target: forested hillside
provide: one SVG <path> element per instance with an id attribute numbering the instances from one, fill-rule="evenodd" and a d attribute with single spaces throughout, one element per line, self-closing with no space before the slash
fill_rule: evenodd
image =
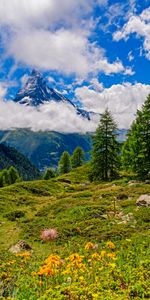
<path id="1" fill-rule="evenodd" d="M 18 171 L 23 180 L 29 180 L 38 179 L 40 175 L 40 173 L 36 167 L 22 154 L 20 153 L 14 148 L 7 146 L 4 144 L 0 144 L 0 170 L 7 168 L 11 167 L 9 166 L 14 166 Z"/>

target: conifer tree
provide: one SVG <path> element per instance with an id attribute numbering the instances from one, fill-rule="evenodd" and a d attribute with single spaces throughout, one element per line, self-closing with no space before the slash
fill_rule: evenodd
<path id="1" fill-rule="evenodd" d="M 93 147 L 92 156 L 90 178 L 92 180 L 105 180 L 105 181 L 116 178 L 118 176 L 119 162 L 120 161 L 119 154 L 119 144 L 117 140 L 117 126 L 111 115 L 111 114 L 108 110 L 104 110 L 106 111 L 102 114 L 100 122 L 98 127 L 93 138 Z"/>
<path id="2" fill-rule="evenodd" d="M 19 182 L 21 179 L 19 174 L 16 168 L 12 166 L 11 166 L 8 171 L 8 173 L 10 184 L 12 184 L 16 182 Z"/>
<path id="3" fill-rule="evenodd" d="M 3 180 L 3 186 L 6 186 L 11 184 L 10 176 L 9 175 L 9 171 L 7 169 L 3 169 L 1 173 L 3 174 L 1 175 Z"/>
<path id="4" fill-rule="evenodd" d="M 141 110 L 138 110 L 137 112 L 135 121 L 133 122 L 129 131 L 127 140 L 124 144 L 122 154 L 123 152 L 122 159 L 123 165 L 126 170 L 131 170 L 137 173 L 138 177 L 145 178 L 149 176 L 150 168 L 150 95 L 149 95 L 146 100 Z"/>
<path id="5" fill-rule="evenodd" d="M 70 172 L 71 168 L 71 161 L 69 153 L 66 151 L 65 150 L 61 156 L 59 163 L 58 169 L 60 174 L 64 174 Z"/>
<path id="6" fill-rule="evenodd" d="M 45 172 L 43 178 L 44 180 L 48 180 L 55 177 L 55 173 L 53 169 L 52 168 L 48 168 Z"/>
<path id="7" fill-rule="evenodd" d="M 83 149 L 81 147 L 77 147 L 74 151 L 72 156 L 71 158 L 71 162 L 72 168 L 76 168 L 80 166 L 82 166 L 82 165 L 84 161 L 84 155 L 85 157 Z"/>

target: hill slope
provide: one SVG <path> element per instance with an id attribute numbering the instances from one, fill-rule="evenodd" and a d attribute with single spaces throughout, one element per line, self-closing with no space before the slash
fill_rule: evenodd
<path id="1" fill-rule="evenodd" d="M 14 166 L 19 172 L 19 173 L 24 180 L 31 180 L 39 178 L 40 174 L 38 170 L 36 168 L 25 156 L 20 153 L 14 148 L 7 146 L 3 144 L 0 144 L 0 170 L 7 168 L 11 167 L 9 166 Z"/>
<path id="2" fill-rule="evenodd" d="M 88 182 L 87 178 L 88 166 L 84 166 L 68 174 L 49 181 L 38 181 L 15 184 L 1 189 L 0 200 L 0 250 L 2 258 L 1 294 L 3 299 L 14 298 L 18 300 L 27 299 L 40 300 L 63 299 L 103 300 L 150 299 L 149 278 L 149 219 L 149 207 L 137 207 L 135 203 L 138 197 L 143 194 L 150 194 L 150 185 L 141 183 L 130 185 L 124 180 L 117 181 L 112 183 L 104 183 L 96 184 Z M 8 248 L 23 238 L 32 248 L 32 255 L 28 252 L 24 252 L 18 256 L 9 254 Z M 58 238 L 51 243 L 40 241 L 41 230 L 47 228 L 56 228 L 58 232 Z"/>
<path id="3" fill-rule="evenodd" d="M 91 149 L 91 138 L 90 134 L 82 135 L 83 134 L 70 133 L 70 134 L 51 132 L 48 131 L 44 132 L 34 132 L 30 130 L 26 129 L 15 129 L 17 130 L 4 131 L 0 131 L 0 141 L 6 143 L 11 146 L 16 148 L 20 152 L 27 156 L 38 169 L 42 170 L 46 167 L 57 166 L 58 162 L 63 151 L 67 151 L 71 154 L 77 146 L 81 146 L 86 153 L 86 158 L 89 159 L 89 152 Z"/>

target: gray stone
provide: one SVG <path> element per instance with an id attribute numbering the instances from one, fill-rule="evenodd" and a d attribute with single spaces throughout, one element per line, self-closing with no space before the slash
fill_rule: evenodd
<path id="1" fill-rule="evenodd" d="M 136 204 L 137 206 L 141 206 L 150 207 L 150 195 L 144 194 L 146 195 L 142 195 L 137 199 Z"/>
<path id="2" fill-rule="evenodd" d="M 26 251 L 31 251 L 32 249 L 30 245 L 25 242 L 27 241 L 21 240 L 17 243 L 17 244 L 10 247 L 9 251 L 12 253 L 16 254 L 21 252 L 25 250 Z"/>

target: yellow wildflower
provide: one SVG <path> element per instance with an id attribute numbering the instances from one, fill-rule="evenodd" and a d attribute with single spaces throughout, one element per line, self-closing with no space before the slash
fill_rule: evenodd
<path id="1" fill-rule="evenodd" d="M 105 244 L 111 249 L 115 249 L 115 246 L 113 242 L 109 241 Z"/>
<path id="2" fill-rule="evenodd" d="M 101 252 L 101 256 L 102 258 L 106 256 L 107 254 L 105 250 L 102 250 Z"/>
<path id="3" fill-rule="evenodd" d="M 115 258 L 115 253 L 111 252 L 113 253 L 108 253 L 107 256 L 113 259 Z"/>
<path id="4" fill-rule="evenodd" d="M 21 257 L 25 259 L 28 259 L 31 255 L 31 253 L 27 251 L 25 252 L 16 254 L 16 256 Z"/>
<path id="5" fill-rule="evenodd" d="M 85 250 L 93 249 L 94 248 L 94 244 L 90 242 L 88 242 L 85 246 Z"/>

